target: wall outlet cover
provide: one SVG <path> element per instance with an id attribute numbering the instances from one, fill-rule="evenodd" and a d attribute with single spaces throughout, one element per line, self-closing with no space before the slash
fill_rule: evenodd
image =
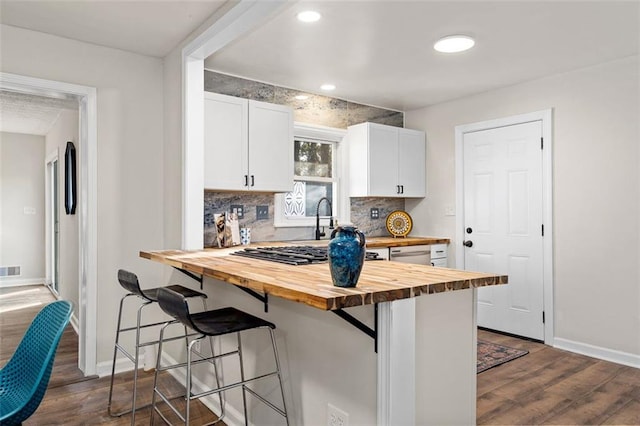
<path id="1" fill-rule="evenodd" d="M 233 205 L 233 203 L 230 207 L 231 212 L 237 214 L 238 219 L 243 219 L 244 217 L 244 206 L 242 205 Z"/>
<path id="2" fill-rule="evenodd" d="M 269 219 L 269 206 L 267 205 L 258 205 L 260 206 L 256 206 L 256 219 L 258 220 L 262 220 Z"/>
<path id="3" fill-rule="evenodd" d="M 370 218 L 373 219 L 379 219 L 380 217 L 380 213 L 379 208 L 371 208 L 370 211 Z"/>

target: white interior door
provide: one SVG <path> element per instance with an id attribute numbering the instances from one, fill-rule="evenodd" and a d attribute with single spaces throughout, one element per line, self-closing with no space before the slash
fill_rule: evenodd
<path id="1" fill-rule="evenodd" d="M 543 306 L 543 193 L 541 140 L 542 136 L 542 121 L 535 121 L 464 134 L 464 195 L 465 269 L 509 275 L 509 285 L 478 289 L 477 325 L 522 336 L 544 340 Z"/>

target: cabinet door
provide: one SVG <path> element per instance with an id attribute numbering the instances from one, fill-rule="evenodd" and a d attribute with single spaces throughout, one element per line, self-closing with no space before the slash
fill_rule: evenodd
<path id="1" fill-rule="evenodd" d="M 398 129 L 398 184 L 401 185 L 401 196 L 406 197 L 426 197 L 426 145 L 424 132 L 410 129 Z"/>
<path id="2" fill-rule="evenodd" d="M 398 184 L 398 128 L 370 123 L 369 126 L 368 145 L 368 166 L 369 188 L 369 196 L 399 197 Z"/>
<path id="3" fill-rule="evenodd" d="M 239 190 L 247 189 L 243 176 L 247 175 L 248 161 L 247 151 L 248 145 L 248 131 L 247 100 L 233 97 L 209 93 L 205 93 L 204 140 L 204 185 L 206 189 Z"/>
<path id="4" fill-rule="evenodd" d="M 274 192 L 287 192 L 293 190 L 293 111 L 289 107 L 254 101 L 249 101 L 249 182 L 251 190 Z"/>

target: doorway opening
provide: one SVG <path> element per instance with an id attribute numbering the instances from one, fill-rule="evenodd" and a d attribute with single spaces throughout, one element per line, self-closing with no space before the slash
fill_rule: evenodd
<path id="1" fill-rule="evenodd" d="M 75 310 L 79 320 L 79 331 L 78 366 L 86 376 L 96 375 L 97 366 L 97 215 L 97 88 L 0 72 L 0 89 L 20 93 L 45 97 L 77 100 L 79 104 L 79 175 L 80 191 L 78 211 L 79 253 L 78 263 L 79 303 Z"/>

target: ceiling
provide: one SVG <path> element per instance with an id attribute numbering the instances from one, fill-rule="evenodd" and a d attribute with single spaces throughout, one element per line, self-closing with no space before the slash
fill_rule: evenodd
<path id="1" fill-rule="evenodd" d="M 303 1 L 289 1 L 278 15 L 228 45 L 207 59 L 205 67 L 218 71 L 313 93 L 320 93 L 319 85 L 327 81 L 338 87 L 329 95 L 357 102 L 399 110 L 410 110 L 538 78 L 638 54 L 640 34 L 640 2 L 636 0 L 567 1 L 451 1 L 398 1 Z M 75 0 L 1 0 L 0 5 L 0 23 L 7 24 L 151 56 L 163 57 L 225 4 L 225 0 Z M 455 54 L 439 54 L 431 48 L 438 37 L 454 33 L 463 33 L 476 37 L 476 45 L 470 52 Z M 304 25 L 295 19 L 295 13 L 305 9 L 316 9 L 324 16 L 318 23 Z"/>
<path id="2" fill-rule="evenodd" d="M 78 110 L 78 101 L 73 99 L 60 99 L 13 92 L 0 90 L 0 132 L 18 133 L 38 135 L 43 136 L 47 135 L 63 110 Z"/>
<path id="3" fill-rule="evenodd" d="M 135 0 L 1 0 L 0 5 L 0 23 L 42 32 L 150 56 L 164 57 L 189 35 L 226 2 L 226 0 Z"/>
<path id="4" fill-rule="evenodd" d="M 620 58 L 638 54 L 640 34 L 640 2 L 635 1 L 399 1 L 302 1 L 293 5 L 264 25 L 232 43 L 206 60 L 205 66 L 210 69 L 318 94 L 321 83 L 330 82 L 338 86 L 331 96 L 372 105 L 406 111 Z M 443 54 L 433 50 L 432 45 L 439 37 L 460 33 L 475 36 L 476 46 L 467 53 Z M 305 9 L 317 10 L 324 17 L 313 25 L 298 22 L 294 15 Z"/>

